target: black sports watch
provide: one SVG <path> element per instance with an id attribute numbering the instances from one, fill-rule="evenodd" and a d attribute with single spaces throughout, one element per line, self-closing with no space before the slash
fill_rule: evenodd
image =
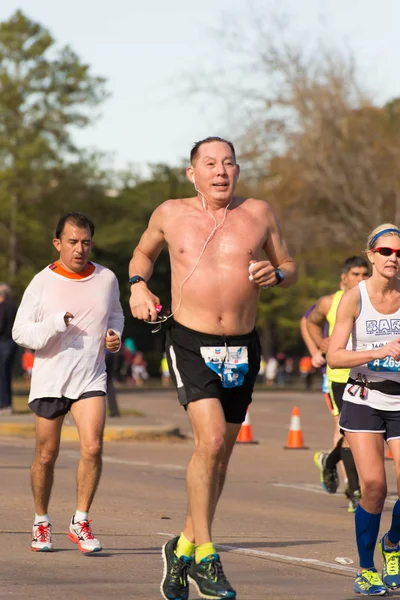
<path id="1" fill-rule="evenodd" d="M 277 282 L 273 285 L 279 285 L 283 280 L 284 282 L 284 275 L 280 269 L 278 268 L 275 269 L 275 273 L 277 280 Z"/>
<path id="2" fill-rule="evenodd" d="M 136 275 L 129 278 L 129 284 L 132 285 L 141 281 L 145 282 L 146 283 L 145 279 L 138 275 Z"/>

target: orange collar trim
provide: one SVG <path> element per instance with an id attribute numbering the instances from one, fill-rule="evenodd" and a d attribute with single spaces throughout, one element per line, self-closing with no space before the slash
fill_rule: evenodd
<path id="1" fill-rule="evenodd" d="M 49 265 L 49 269 L 56 273 L 65 277 L 69 279 L 78 280 L 86 278 L 93 274 L 95 270 L 95 266 L 90 262 L 88 262 L 85 268 L 81 273 L 76 273 L 67 271 L 59 264 L 59 260 Z"/>

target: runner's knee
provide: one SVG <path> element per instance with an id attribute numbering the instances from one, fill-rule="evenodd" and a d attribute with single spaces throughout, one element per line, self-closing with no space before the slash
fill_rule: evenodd
<path id="1" fill-rule="evenodd" d="M 363 482 L 362 483 L 362 497 L 370 506 L 374 506 L 379 511 L 383 509 L 384 502 L 387 494 L 387 486 L 384 481 L 368 480 Z"/>
<path id="2" fill-rule="evenodd" d="M 224 455 L 225 447 L 225 440 L 223 434 L 210 434 L 207 438 L 201 439 L 198 442 L 196 450 L 199 454 L 206 455 L 209 457 L 214 458 L 220 459 Z"/>
<path id="3" fill-rule="evenodd" d="M 81 443 L 81 457 L 88 460 L 97 460 L 101 457 L 102 451 L 102 444 L 101 440 L 92 440 L 88 442 Z"/>
<path id="4" fill-rule="evenodd" d="M 38 443 L 36 447 L 36 460 L 43 466 L 49 466 L 54 465 L 57 459 L 59 451 L 59 446 L 51 443 Z"/>

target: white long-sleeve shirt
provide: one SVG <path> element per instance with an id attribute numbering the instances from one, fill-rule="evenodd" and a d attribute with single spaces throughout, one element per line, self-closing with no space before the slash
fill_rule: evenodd
<path id="1" fill-rule="evenodd" d="M 54 265 L 50 265 L 36 275 L 26 289 L 17 313 L 12 332 L 13 338 L 18 344 L 36 350 L 32 374 L 29 402 L 37 398 L 64 396 L 75 400 L 87 391 L 106 391 L 105 348 L 105 339 L 108 329 L 112 329 L 121 338 L 124 322 L 124 315 L 120 304 L 118 282 L 113 272 L 93 262 L 94 272 L 81 279 L 70 278 L 58 273 Z M 68 312 L 74 316 L 67 327 L 64 321 L 64 315 Z"/>

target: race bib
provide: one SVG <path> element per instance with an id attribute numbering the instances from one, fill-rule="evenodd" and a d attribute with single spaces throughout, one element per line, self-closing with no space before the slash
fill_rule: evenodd
<path id="1" fill-rule="evenodd" d="M 248 351 L 247 347 L 240 346 L 236 347 L 228 347 L 224 346 L 212 347 L 201 347 L 200 351 L 207 367 L 220 376 L 223 388 L 231 388 L 243 385 L 245 375 L 248 373 Z"/>
<path id="2" fill-rule="evenodd" d="M 387 357 L 368 362 L 367 365 L 369 370 L 377 372 L 400 372 L 400 361 L 396 360 L 392 357 L 387 356 Z M 375 342 L 366 346 L 368 350 L 380 348 L 388 342 Z"/>

